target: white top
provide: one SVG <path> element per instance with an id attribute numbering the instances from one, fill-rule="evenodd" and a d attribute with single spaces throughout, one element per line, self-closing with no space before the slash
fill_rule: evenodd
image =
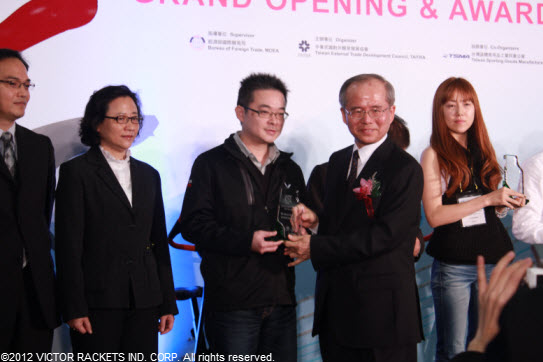
<path id="1" fill-rule="evenodd" d="M 532 157 L 523 164 L 524 178 L 524 191 L 529 203 L 525 206 L 516 210 L 513 215 L 513 226 L 512 231 L 514 236 L 518 239 L 526 243 L 533 244 L 543 244 L 543 151 Z"/>
<path id="2" fill-rule="evenodd" d="M 126 195 L 131 205 L 132 205 L 132 186 L 131 182 L 130 161 L 130 150 L 127 150 L 126 156 L 124 160 L 119 160 L 114 157 L 106 150 L 101 146 L 99 146 L 100 149 L 105 158 L 112 170 L 115 176 Z"/>

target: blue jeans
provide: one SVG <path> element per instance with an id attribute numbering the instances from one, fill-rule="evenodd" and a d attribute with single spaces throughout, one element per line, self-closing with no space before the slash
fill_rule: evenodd
<path id="1" fill-rule="evenodd" d="M 434 259 L 431 277 L 431 285 L 434 302 L 436 329 L 437 333 L 436 362 L 449 361 L 457 354 L 466 350 L 467 343 L 473 338 L 477 327 L 477 265 L 460 265 L 441 262 Z M 488 279 L 495 265 L 487 263 L 485 270 Z"/>
<path id="2" fill-rule="evenodd" d="M 205 314 L 205 334 L 212 353 L 218 353 L 224 355 L 268 355 L 272 353 L 273 360 L 282 362 L 297 361 L 296 311 L 294 306 L 270 306 L 259 308 L 224 312 L 210 311 Z"/>

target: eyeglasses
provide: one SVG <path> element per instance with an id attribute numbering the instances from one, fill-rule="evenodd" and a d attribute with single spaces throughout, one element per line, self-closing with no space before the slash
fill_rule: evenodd
<path id="1" fill-rule="evenodd" d="M 272 112 L 265 110 L 256 110 L 249 107 L 243 106 L 242 106 L 244 109 L 252 111 L 256 113 L 259 117 L 263 119 L 270 120 L 275 115 L 278 120 L 283 121 L 287 119 L 289 115 L 287 112 Z"/>
<path id="2" fill-rule="evenodd" d="M 35 86 L 35 84 L 31 83 L 28 81 L 10 80 L 0 80 L 1 83 L 7 84 L 8 87 L 14 89 L 19 89 L 22 85 L 25 89 L 29 90 L 34 88 Z"/>
<path id="3" fill-rule="evenodd" d="M 360 109 L 355 109 L 351 111 L 345 109 L 345 113 L 350 116 L 351 119 L 354 120 L 358 121 L 362 119 L 366 114 L 372 119 L 374 119 L 378 118 L 385 112 L 391 108 L 389 106 L 388 108 L 382 109 L 371 109 L 367 111 Z"/>
<path id="4" fill-rule="evenodd" d="M 104 118 L 112 119 L 116 121 L 117 123 L 122 124 L 126 124 L 130 121 L 133 124 L 139 124 L 143 119 L 143 117 L 137 116 L 133 116 L 129 117 L 125 115 L 121 115 L 114 117 L 108 116 L 104 116 Z"/>

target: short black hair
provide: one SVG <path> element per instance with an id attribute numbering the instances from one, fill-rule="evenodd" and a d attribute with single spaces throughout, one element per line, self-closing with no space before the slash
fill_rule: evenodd
<path id="1" fill-rule="evenodd" d="M 29 70 L 29 66 L 28 64 L 19 51 L 7 48 L 1 48 L 0 51 L 0 61 L 5 60 L 3 59 L 15 58 L 21 61 L 25 67 L 27 71 Z"/>
<path id="2" fill-rule="evenodd" d="M 361 84 L 368 82 L 372 80 L 376 80 L 382 82 L 385 87 L 386 93 L 386 99 L 389 106 L 393 106 L 395 102 L 395 93 L 394 88 L 390 82 L 380 75 L 376 74 L 360 74 L 350 78 L 344 82 L 340 90 L 339 97 L 339 103 L 344 110 L 347 104 L 346 94 L 348 89 L 351 85 L 356 83 Z"/>
<path id="3" fill-rule="evenodd" d="M 240 88 L 238 94 L 237 105 L 244 107 L 247 107 L 253 100 L 253 92 L 257 90 L 266 89 L 271 89 L 279 91 L 284 95 L 286 105 L 287 99 L 287 95 L 289 91 L 283 81 L 274 75 L 265 73 L 252 73 L 240 82 Z"/>
<path id="4" fill-rule="evenodd" d="M 134 102 L 137 108 L 138 117 L 142 117 L 140 101 L 136 93 L 132 92 L 126 85 L 118 85 L 116 86 L 107 86 L 93 93 L 88 102 L 85 109 L 84 117 L 81 119 L 79 132 L 80 138 L 82 143 L 88 146 L 94 146 L 99 145 L 101 140 L 100 135 L 97 130 L 98 126 L 103 123 L 110 103 L 117 98 L 126 97 L 130 97 Z M 143 121 L 140 121 L 138 135 L 143 125 Z"/>

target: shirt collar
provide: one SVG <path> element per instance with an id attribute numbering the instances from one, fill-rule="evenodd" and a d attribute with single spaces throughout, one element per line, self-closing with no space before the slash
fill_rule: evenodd
<path id="1" fill-rule="evenodd" d="M 12 134 L 12 140 L 15 153 L 16 156 L 17 154 L 17 146 L 15 134 L 16 130 L 16 122 L 13 122 L 12 126 L 6 131 L 0 129 L 0 138 L 4 132 L 8 132 Z M 2 149 L 1 151 L 3 152 L 3 145 L 0 145 L 0 146 Z M 17 159 L 17 156 L 16 157 Z"/>
<path id="2" fill-rule="evenodd" d="M 16 124 L 14 121 L 12 125 L 7 131 L 5 131 L 1 129 L 0 130 L 0 137 L 4 132 L 8 132 L 12 134 L 13 138 L 15 138 Z"/>
<path id="3" fill-rule="evenodd" d="M 239 131 L 234 134 L 234 139 L 241 151 L 245 156 L 250 158 L 254 163 L 255 159 L 258 163 L 259 162 L 254 155 L 246 146 L 241 139 L 240 136 L 241 131 Z M 276 145 L 273 143 L 268 146 L 268 157 L 265 163 L 267 165 L 275 161 L 279 156 L 280 152 Z"/>
<path id="4" fill-rule="evenodd" d="M 360 148 L 359 149 L 355 142 L 353 148 L 353 152 L 358 149 L 359 157 L 359 161 L 364 165 L 369 159 L 377 148 L 387 139 L 388 135 L 385 135 L 382 139 L 372 144 L 366 145 Z"/>
<path id="5" fill-rule="evenodd" d="M 125 159 L 120 160 L 115 158 L 113 155 L 106 150 L 100 145 L 99 146 L 99 147 L 102 153 L 106 159 L 109 163 L 113 162 L 115 163 L 122 164 L 129 163 L 131 153 L 130 149 L 127 150 Z"/>

